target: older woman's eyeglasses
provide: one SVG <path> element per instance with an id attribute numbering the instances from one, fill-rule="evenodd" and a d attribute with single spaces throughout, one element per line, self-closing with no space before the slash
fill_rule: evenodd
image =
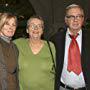
<path id="1" fill-rule="evenodd" d="M 38 25 L 32 24 L 28 26 L 30 27 L 28 28 L 31 28 L 33 30 L 42 29 L 43 27 L 43 25 L 39 24 Z"/>

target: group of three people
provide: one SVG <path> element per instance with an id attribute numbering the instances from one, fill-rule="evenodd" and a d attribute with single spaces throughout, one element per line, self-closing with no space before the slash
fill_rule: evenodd
<path id="1" fill-rule="evenodd" d="M 49 41 L 49 43 L 46 41 L 41 39 L 41 37 L 44 31 L 44 23 L 43 19 L 39 16 L 33 16 L 27 21 L 27 25 L 26 30 L 30 37 L 26 39 L 22 38 L 15 40 L 14 43 L 11 40 L 15 32 L 17 25 L 17 20 L 15 16 L 11 14 L 7 13 L 1 13 L 0 16 L 0 90 L 50 90 L 88 90 L 90 89 L 89 78 L 90 74 L 89 70 L 90 58 L 90 54 L 89 56 L 90 51 L 89 30 L 83 30 L 82 26 L 84 25 L 84 12 L 82 8 L 78 5 L 74 4 L 70 5 L 66 8 L 66 10 L 65 21 L 66 25 L 65 29 L 62 29 L 57 32 L 51 39 L 52 42 Z M 77 61 L 78 62 L 80 63 L 78 65 Z"/>

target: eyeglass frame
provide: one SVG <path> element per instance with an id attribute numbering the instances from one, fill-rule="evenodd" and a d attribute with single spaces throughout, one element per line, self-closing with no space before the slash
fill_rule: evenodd
<path id="1" fill-rule="evenodd" d="M 67 15 L 66 18 L 72 20 L 77 20 L 75 19 L 80 20 L 85 17 L 83 16 L 85 15 L 76 15 L 78 16 L 71 15 Z"/>
<path id="2" fill-rule="evenodd" d="M 44 28 L 43 25 L 39 24 L 37 25 L 33 24 L 29 24 L 31 25 L 27 26 L 33 30 L 42 29 Z"/>

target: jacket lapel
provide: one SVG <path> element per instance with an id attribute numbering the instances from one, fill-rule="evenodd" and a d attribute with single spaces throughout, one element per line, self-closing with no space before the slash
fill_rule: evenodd
<path id="1" fill-rule="evenodd" d="M 88 50 L 90 53 L 89 49 L 88 40 L 89 39 L 86 33 L 87 33 L 86 30 L 82 30 L 82 47 L 81 51 L 82 49 L 81 54 L 81 63 L 84 76 L 85 81 L 86 79 L 86 74 L 87 70 L 86 70 L 88 62 L 88 54 L 89 56 Z"/>

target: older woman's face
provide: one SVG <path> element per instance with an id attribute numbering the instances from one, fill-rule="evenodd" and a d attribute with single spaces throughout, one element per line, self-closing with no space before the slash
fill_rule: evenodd
<path id="1" fill-rule="evenodd" d="M 43 28 L 42 21 L 36 18 L 35 18 L 31 19 L 31 21 L 29 22 L 29 26 L 27 31 L 29 34 L 30 38 L 36 39 L 40 39 L 43 32 Z"/>
<path id="2" fill-rule="evenodd" d="M 2 35 L 9 37 L 12 37 L 14 34 L 16 30 L 16 25 L 17 27 L 16 22 L 14 18 L 9 18 L 11 19 L 8 19 L 6 23 L 4 25 L 1 30 Z"/>

